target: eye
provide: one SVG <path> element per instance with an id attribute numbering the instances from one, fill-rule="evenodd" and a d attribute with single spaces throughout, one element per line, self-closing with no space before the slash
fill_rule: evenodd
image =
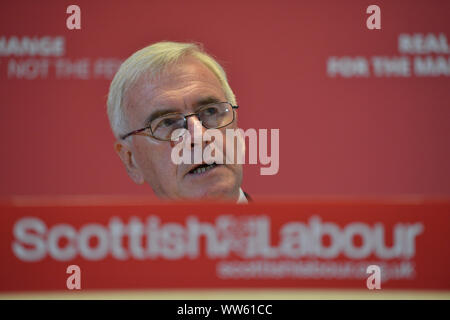
<path id="1" fill-rule="evenodd" d="M 166 127 L 168 127 L 174 124 L 175 123 L 175 119 L 169 118 L 165 118 L 167 119 L 163 119 L 160 123 L 159 126 Z"/>
<path id="2" fill-rule="evenodd" d="M 214 115 L 218 113 L 218 108 L 214 106 L 215 107 L 209 107 L 203 110 L 204 115 L 209 116 L 210 116 Z"/>
<path id="3" fill-rule="evenodd" d="M 168 117 L 170 118 L 165 118 L 160 120 L 155 127 L 155 129 L 153 130 L 162 129 L 168 128 L 172 126 L 176 123 L 177 119 Z"/>

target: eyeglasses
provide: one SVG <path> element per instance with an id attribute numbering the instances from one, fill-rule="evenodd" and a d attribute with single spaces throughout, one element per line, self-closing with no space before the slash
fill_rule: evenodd
<path id="1" fill-rule="evenodd" d="M 217 129 L 230 125 L 235 119 L 235 114 L 234 109 L 238 109 L 238 105 L 234 106 L 228 102 L 218 102 L 202 106 L 197 112 L 188 114 L 186 115 L 182 113 L 170 113 L 157 118 L 151 121 L 150 125 L 123 135 L 120 139 L 125 139 L 129 136 L 139 134 L 150 136 L 158 140 L 165 141 L 177 140 L 182 134 L 181 132 L 179 137 L 172 137 L 172 134 L 175 130 L 184 128 L 187 129 L 187 118 L 195 116 L 201 121 L 203 126 L 208 129 Z M 149 133 L 144 132 L 148 129 Z"/>

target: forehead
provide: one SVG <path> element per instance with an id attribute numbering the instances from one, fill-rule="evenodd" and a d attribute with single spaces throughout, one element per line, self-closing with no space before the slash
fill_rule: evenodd
<path id="1" fill-rule="evenodd" d="M 163 72 L 152 78 L 146 75 L 142 76 L 133 87 L 128 90 L 125 103 L 130 123 L 134 123 L 137 117 L 142 118 L 147 116 L 152 112 L 158 109 L 165 108 L 171 108 L 176 109 L 182 112 L 189 109 L 196 101 L 210 97 L 214 97 L 218 99 L 225 99 L 225 95 L 219 80 L 211 70 L 198 60 L 192 57 L 188 57 L 178 64 L 169 67 Z"/>

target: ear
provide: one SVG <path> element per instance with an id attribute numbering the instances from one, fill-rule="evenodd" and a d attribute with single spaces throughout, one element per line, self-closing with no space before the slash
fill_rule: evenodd
<path id="1" fill-rule="evenodd" d="M 119 140 L 117 140 L 114 145 L 115 150 L 124 164 L 128 174 L 133 181 L 137 184 L 144 184 L 144 177 L 134 158 L 130 145 Z"/>

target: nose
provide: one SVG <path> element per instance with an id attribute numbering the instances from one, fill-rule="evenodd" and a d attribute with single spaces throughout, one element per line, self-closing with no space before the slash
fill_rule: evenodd
<path id="1" fill-rule="evenodd" d="M 204 132 L 206 129 L 196 115 L 191 115 L 186 118 L 187 124 L 187 129 L 191 137 L 192 144 L 196 143 L 197 142 L 202 142 L 202 136 Z M 194 135 L 202 135 L 198 137 Z"/>

